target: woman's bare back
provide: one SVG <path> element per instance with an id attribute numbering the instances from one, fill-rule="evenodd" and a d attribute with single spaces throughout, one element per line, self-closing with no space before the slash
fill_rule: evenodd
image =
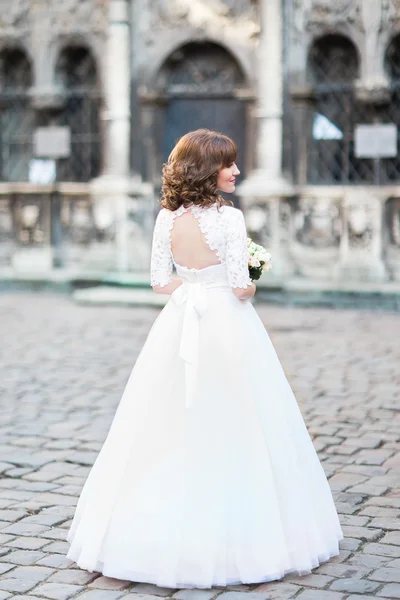
<path id="1" fill-rule="evenodd" d="M 171 233 L 171 249 L 174 260 L 176 264 L 192 269 L 202 269 L 209 266 L 221 264 L 216 251 L 211 250 L 205 238 L 205 234 L 200 229 L 198 221 L 189 210 L 175 219 Z"/>

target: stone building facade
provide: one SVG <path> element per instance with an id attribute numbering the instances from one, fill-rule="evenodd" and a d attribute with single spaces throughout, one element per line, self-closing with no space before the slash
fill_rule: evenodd
<path id="1" fill-rule="evenodd" d="M 194 0 L 38 0 L 1 0 L 0 9 L 0 277 L 98 277 L 115 270 L 120 273 L 146 271 L 160 185 L 161 167 L 176 139 L 186 131 L 203 126 L 221 130 L 236 138 L 240 149 L 239 165 L 244 176 L 235 200 L 244 210 L 251 235 L 271 248 L 274 258 L 273 281 L 318 287 L 362 286 L 367 281 L 380 289 L 400 282 L 400 163 L 397 138 L 400 109 L 400 2 L 394 0 Z M 393 125 L 382 132 L 368 127 L 362 143 L 356 144 L 357 125 Z M 383 149 L 377 147 L 381 135 L 392 136 Z M 394 134 L 396 149 L 389 156 L 387 151 Z"/>

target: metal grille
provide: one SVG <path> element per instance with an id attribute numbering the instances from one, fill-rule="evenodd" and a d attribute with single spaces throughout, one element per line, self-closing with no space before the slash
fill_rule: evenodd
<path id="1" fill-rule="evenodd" d="M 389 123 L 400 124 L 400 35 L 392 41 L 386 53 L 386 68 L 391 80 L 391 88 L 387 97 L 383 96 L 377 100 L 369 98 L 361 99 L 357 96 L 355 85 L 359 70 L 356 50 L 350 41 L 340 35 L 328 35 L 315 43 L 310 52 L 309 59 L 309 74 L 312 84 L 311 106 L 308 110 L 308 116 L 302 120 L 300 135 L 307 139 L 307 157 L 303 157 L 298 150 L 294 162 L 295 177 L 300 172 L 299 163 L 306 161 L 305 171 L 308 182 L 315 184 L 382 184 L 400 181 L 400 152 L 395 158 L 375 160 L 356 158 L 354 146 L 354 132 L 356 124 Z"/>
<path id="2" fill-rule="evenodd" d="M 32 138 L 34 126 L 34 113 L 30 104 L 29 89 L 32 84 L 32 71 L 30 63 L 24 53 L 16 48 L 2 51 L 0 58 L 0 166 L 0 178 L 4 181 L 24 181 L 28 180 L 29 163 L 32 156 Z"/>
<path id="3" fill-rule="evenodd" d="M 69 127 L 71 132 L 71 157 L 58 161 L 58 180 L 69 181 L 87 181 L 99 174 L 101 166 L 100 105 L 101 100 L 96 67 L 93 57 L 87 49 L 82 47 L 73 47 L 65 49 L 61 54 L 57 66 L 57 81 L 62 87 L 64 95 L 64 109 L 54 116 L 55 124 Z"/>
<path id="4" fill-rule="evenodd" d="M 0 179 L 4 181 L 28 181 L 30 161 L 34 158 L 33 135 L 36 128 L 56 125 L 69 127 L 71 135 L 71 152 L 69 158 L 57 159 L 57 181 L 86 182 L 100 174 L 101 166 L 101 142 L 100 119 L 101 98 L 95 61 L 91 53 L 85 47 L 72 47 L 62 50 L 57 63 L 55 76 L 58 93 L 55 99 L 43 107 L 34 108 L 31 89 L 34 84 L 31 65 L 23 51 L 15 49 L 3 50 L 0 56 Z"/>

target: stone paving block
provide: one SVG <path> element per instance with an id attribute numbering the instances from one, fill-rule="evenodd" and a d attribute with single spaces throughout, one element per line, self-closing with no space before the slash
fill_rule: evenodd
<path id="1" fill-rule="evenodd" d="M 62 554 L 47 554 L 35 563 L 39 565 L 57 568 L 57 569 L 72 568 L 75 564 L 73 561 L 67 558 Z"/>
<path id="2" fill-rule="evenodd" d="M 8 576 L 20 580 L 35 581 L 39 582 L 42 581 L 54 573 L 54 569 L 43 567 L 45 566 L 38 566 L 20 566 L 14 569 Z"/>
<path id="3" fill-rule="evenodd" d="M 370 599 L 378 596 L 374 595 L 375 596 L 367 595 L 359 595 L 358 594 L 354 595 L 348 596 L 346 600 L 372 600 Z M 388 600 L 388 598 L 383 598 L 380 600 Z M 379 592 L 376 593 L 379 595 Z"/>
<path id="4" fill-rule="evenodd" d="M 362 493 L 366 495 L 375 495 L 373 496 L 383 495 L 387 493 L 389 488 L 386 486 L 379 486 L 370 484 L 366 481 L 365 483 L 359 484 L 351 488 L 350 487 L 350 491 L 357 493 Z"/>
<path id="5" fill-rule="evenodd" d="M 399 530 L 399 540 L 400 538 L 400 518 L 390 518 L 378 517 L 372 519 L 368 525 L 368 527 L 375 527 L 380 528 L 386 530 Z"/>
<path id="6" fill-rule="evenodd" d="M 108 590 L 122 590 L 127 588 L 131 583 L 130 581 L 122 580 L 117 579 L 104 576 L 98 576 L 95 580 L 90 583 L 88 587 L 92 588 Z"/>
<path id="7" fill-rule="evenodd" d="M 2 575 L 7 572 L 15 568 L 15 564 L 8 563 L 4 563 L 0 562 L 0 575 Z"/>
<path id="8" fill-rule="evenodd" d="M 4 533 L 12 534 L 20 536 L 33 536 L 41 534 L 49 529 L 49 527 L 40 524 L 24 523 L 16 523 L 10 526 L 1 531 Z"/>
<path id="9" fill-rule="evenodd" d="M 386 496 L 384 497 L 374 497 L 368 498 L 365 504 L 368 505 L 381 506 L 385 507 L 386 506 L 394 508 L 399 508 L 400 510 L 400 498 Z"/>
<path id="10" fill-rule="evenodd" d="M 351 473 L 338 473 L 329 479 L 329 483 L 331 490 L 336 491 L 343 491 L 359 483 L 367 480 L 367 477 Z"/>
<path id="11" fill-rule="evenodd" d="M 58 542 L 51 543 L 47 546 L 46 547 L 46 552 L 63 554 L 67 554 L 68 551 L 70 546 L 69 543 L 65 542 L 58 541 Z"/>
<path id="12" fill-rule="evenodd" d="M 374 541 L 379 538 L 380 538 L 383 533 L 383 531 L 379 529 L 370 529 L 367 527 L 357 527 L 344 525 L 342 528 L 343 533 L 346 537 L 348 536 L 352 538 L 360 539 L 364 541 Z"/>
<path id="13" fill-rule="evenodd" d="M 392 560 L 385 565 L 392 568 L 400 568 L 400 558 L 397 559 L 393 560 Z"/>
<path id="14" fill-rule="evenodd" d="M 386 556 L 382 556 L 371 554 L 367 554 L 363 552 L 358 552 L 351 557 L 346 564 L 359 565 L 372 568 L 379 568 L 383 566 L 387 566 L 390 562 L 390 558 Z"/>
<path id="15" fill-rule="evenodd" d="M 358 539 L 347 537 L 340 542 L 340 548 L 344 550 L 353 551 L 357 551 L 357 550 L 360 546 L 362 542 Z"/>
<path id="16" fill-rule="evenodd" d="M 123 596 L 123 600 L 156 600 L 159 598 L 158 596 L 141 594 L 136 594 L 130 593 Z M 215 594 L 219 592 L 219 590 L 215 590 Z M 193 590 L 194 592 L 197 590 Z"/>
<path id="17" fill-rule="evenodd" d="M 120 597 L 124 595 L 124 591 L 100 590 L 90 590 L 85 592 L 79 596 L 79 600 L 115 600 Z"/>
<path id="18" fill-rule="evenodd" d="M 48 598 L 52 600 L 67 600 L 70 598 L 75 597 L 78 593 L 84 589 L 82 586 L 54 583 L 44 583 L 34 589 L 31 593 L 37 596 Z"/>
<path id="19" fill-rule="evenodd" d="M 178 600 L 212 600 L 220 591 L 216 589 L 200 589 L 194 588 L 192 589 L 182 589 L 176 592 L 171 597 Z M 133 594 L 130 594 L 132 600 L 137 599 L 137 596 Z M 128 597 L 125 595 L 124 600 Z"/>
<path id="20" fill-rule="evenodd" d="M 86 571 L 78 569 L 65 569 L 60 571 L 56 572 L 48 578 L 48 582 L 64 583 L 80 585 L 85 585 L 91 582 L 97 578 L 99 578 L 99 573 L 90 573 Z M 105 588 L 103 589 L 124 589 L 122 588 Z M 129 585 L 129 582 L 126 584 Z"/>
<path id="21" fill-rule="evenodd" d="M 26 550 L 35 550 L 41 548 L 46 545 L 50 543 L 48 539 L 38 538 L 40 537 L 34 537 L 22 536 L 13 539 L 13 540 L 7 543 L 7 546 L 11 548 L 16 548 Z"/>
<path id="22" fill-rule="evenodd" d="M 39 524 L 51 527 L 58 525 L 67 519 L 68 517 L 62 514 L 51 514 L 45 513 L 42 511 L 38 514 L 32 515 L 21 520 L 22 523 L 30 523 Z"/>
<path id="23" fill-rule="evenodd" d="M 380 543 L 395 545 L 396 545 L 400 546 L 400 532 L 392 532 L 384 536 L 380 541 Z"/>
<path id="24" fill-rule="evenodd" d="M 289 576 L 284 579 L 292 583 L 307 587 L 318 588 L 323 588 L 327 586 L 333 580 L 332 576 L 323 575 L 321 574 L 312 573 L 308 575 L 298 576 Z"/>
<path id="25" fill-rule="evenodd" d="M 386 598 L 395 599 L 400 599 L 400 586 L 397 584 L 392 584 L 394 583 L 386 585 L 378 592 L 377 591 L 377 596 Z"/>
<path id="26" fill-rule="evenodd" d="M 19 511 L 10 509 L 2 509 L 4 510 L 0 510 L 0 520 L 14 522 L 19 520 L 28 514 L 23 511 Z"/>
<path id="27" fill-rule="evenodd" d="M 396 518 L 400 517 L 400 511 L 396 508 L 385 507 L 377 506 L 366 506 L 359 514 L 360 516 L 379 517 L 389 517 Z"/>
<path id="28" fill-rule="evenodd" d="M 359 527 L 365 526 L 368 523 L 369 519 L 368 517 L 364 517 L 356 515 L 340 515 L 340 521 L 342 525 L 347 525 Z"/>
<path id="29" fill-rule="evenodd" d="M 273 597 L 267 592 L 248 592 L 230 591 L 222 592 L 218 597 L 219 599 L 224 600 L 269 600 Z"/>
<path id="30" fill-rule="evenodd" d="M 369 567 L 361 566 L 356 566 L 348 564 L 336 564 L 327 562 L 322 565 L 318 568 L 318 572 L 332 577 L 360 579 L 364 577 L 373 571 L 373 569 Z"/>
<path id="31" fill-rule="evenodd" d="M 372 593 L 376 591 L 381 585 L 381 583 L 363 579 L 341 578 L 343 579 L 338 579 L 332 583 L 329 589 L 331 590 L 348 593 L 356 593 L 361 594 Z"/>
<path id="32" fill-rule="evenodd" d="M 268 592 L 273 600 L 290 600 L 295 597 L 301 588 L 302 587 L 290 583 L 286 583 L 283 581 L 271 582 L 264 583 L 260 585 L 253 590 L 255 592 L 259 591 L 263 591 Z"/>
<path id="33" fill-rule="evenodd" d="M 12 592 L 26 592 L 31 590 L 36 587 L 38 581 L 30 581 L 26 580 L 22 581 L 14 578 L 9 578 L 5 579 L 0 579 L 0 590 Z"/>
<path id="34" fill-rule="evenodd" d="M 11 597 L 11 594 L 7 592 L 3 591 L 0 591 L 0 600 L 6 600 Z M 18 598 L 21 598 L 21 596 L 13 596 L 13 600 L 14 600 L 15 597 L 18 600 Z M 29 597 L 25 596 L 22 598 L 28 598 L 28 600 L 29 600 Z"/>
<path id="35" fill-rule="evenodd" d="M 131 592 L 136 593 L 148 595 L 153 595 L 165 597 L 170 595 L 174 591 L 172 588 L 168 588 L 154 585 L 155 584 L 143 583 L 139 583 L 133 587 L 132 586 Z"/>
<path id="36" fill-rule="evenodd" d="M 313 590 L 305 590 L 299 594 L 296 598 L 303 600 L 342 600 L 344 597 L 344 595 L 338 592 L 333 591 Z"/>
<path id="37" fill-rule="evenodd" d="M 400 584 L 400 569 L 394 568 L 385 567 L 379 569 L 373 573 L 372 578 L 377 581 L 385 582 L 390 583 L 395 583 Z"/>
<path id="38" fill-rule="evenodd" d="M 8 562 L 19 565 L 24 566 L 32 565 L 38 560 L 45 556 L 44 552 L 39 551 L 17 550 L 18 551 L 13 551 L 6 555 L 2 557 L 3 562 Z"/>
<path id="39" fill-rule="evenodd" d="M 396 545 L 382 544 L 382 539 L 379 543 L 373 543 L 365 545 L 363 549 L 365 553 L 373 554 L 395 558 L 400 558 L 400 547 Z"/>

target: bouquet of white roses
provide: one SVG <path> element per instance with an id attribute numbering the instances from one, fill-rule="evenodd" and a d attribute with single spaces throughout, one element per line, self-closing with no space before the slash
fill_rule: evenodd
<path id="1" fill-rule="evenodd" d="M 262 246 L 257 244 L 250 239 L 252 238 L 247 238 L 247 245 L 249 257 L 248 265 L 250 278 L 253 280 L 257 280 L 260 278 L 264 271 L 271 271 L 271 261 L 272 257 L 270 253 Z"/>

